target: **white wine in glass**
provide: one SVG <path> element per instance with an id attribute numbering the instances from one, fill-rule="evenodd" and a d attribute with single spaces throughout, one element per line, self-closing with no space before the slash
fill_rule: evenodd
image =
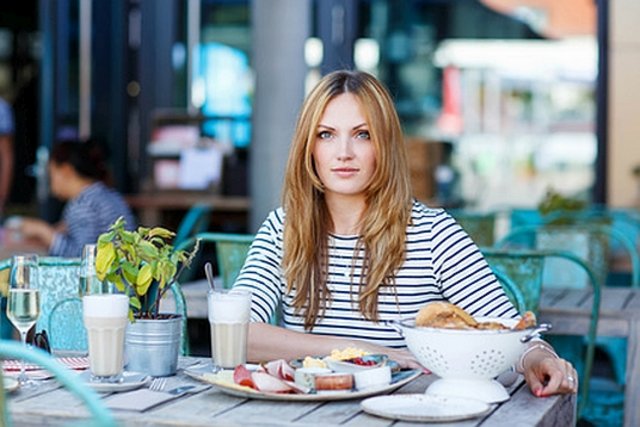
<path id="1" fill-rule="evenodd" d="M 10 278 L 7 308 L 7 317 L 13 324 L 20 333 L 22 343 L 26 348 L 26 340 L 27 332 L 31 329 L 38 319 L 40 312 L 40 308 L 39 293 L 37 285 L 38 269 L 38 255 L 28 254 L 26 255 L 17 255 L 13 257 Z M 20 374 L 18 378 L 21 387 L 31 386 L 36 384 L 26 376 L 24 361 L 22 361 Z"/>

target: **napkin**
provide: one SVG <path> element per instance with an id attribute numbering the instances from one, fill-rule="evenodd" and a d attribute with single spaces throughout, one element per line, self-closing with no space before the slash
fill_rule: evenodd
<path id="1" fill-rule="evenodd" d="M 118 393 L 105 399 L 105 404 L 108 408 L 113 409 L 128 410 L 142 412 L 167 401 L 183 396 L 185 394 L 180 394 L 176 395 L 163 392 L 152 391 L 146 388 L 142 388 L 131 392 L 123 393 Z"/>
<path id="2" fill-rule="evenodd" d="M 89 365 L 88 357 L 61 357 L 55 359 L 70 369 L 79 370 L 87 369 Z M 11 360 L 3 360 L 2 367 L 5 372 L 16 371 L 21 371 L 21 360 L 9 359 Z M 30 363 L 25 363 L 25 370 L 30 371 L 40 370 L 42 369 L 39 365 Z"/>

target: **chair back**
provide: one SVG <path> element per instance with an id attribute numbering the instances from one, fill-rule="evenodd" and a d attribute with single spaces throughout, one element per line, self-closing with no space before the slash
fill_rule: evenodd
<path id="1" fill-rule="evenodd" d="M 242 234 L 220 233 L 207 232 L 205 233 L 200 233 L 186 240 L 175 248 L 182 250 L 192 247 L 198 239 L 202 242 L 211 242 L 215 243 L 216 261 L 219 274 L 222 279 L 223 288 L 230 289 L 235 281 L 243 265 L 254 238 L 254 236 L 249 234 Z"/>
<path id="2" fill-rule="evenodd" d="M 635 288 L 640 286 L 640 253 L 631 239 L 619 230 L 609 225 L 585 223 L 576 225 L 531 225 L 514 228 L 505 236 L 495 244 L 495 248 L 520 247 L 571 252 L 585 261 L 596 275 L 599 283 L 605 286 L 608 273 L 608 256 L 610 248 L 610 244 L 614 242 L 624 249 L 631 263 L 631 277 L 629 285 Z M 563 267 L 567 264 L 561 264 L 556 260 L 556 266 L 554 270 L 560 272 L 553 276 L 549 272 L 545 278 L 545 286 L 560 282 L 560 287 L 584 287 L 587 280 L 585 275 L 576 280 L 574 276 L 570 278 L 571 284 L 567 285 L 567 279 L 562 283 L 562 276 L 571 274 Z M 547 270 L 552 271 L 548 265 Z"/>
<path id="3" fill-rule="evenodd" d="M 480 249 L 493 270 L 505 275 L 519 288 L 524 296 L 526 309 L 537 313 L 542 288 L 545 284 L 542 279 L 546 260 L 563 259 L 585 273 L 592 291 L 592 307 L 587 336 L 585 338 L 586 349 L 583 356 L 580 348 L 576 349 L 572 344 L 566 347 L 567 353 L 559 352 L 573 363 L 580 374 L 582 383 L 579 406 L 579 412 L 584 411 L 584 406 L 588 401 L 590 389 L 589 385 L 594 361 L 601 294 L 601 285 L 596 275 L 584 260 L 569 252 L 545 250 L 504 250 L 489 248 Z M 518 264 L 522 264 L 523 268 L 518 268 Z M 510 271 L 513 276 L 508 276 Z"/>
<path id="4" fill-rule="evenodd" d="M 41 366 L 54 375 L 58 382 L 72 393 L 81 399 L 88 409 L 92 417 L 91 421 L 83 424 L 89 426 L 114 427 L 117 425 L 112 415 L 102 402 L 98 394 L 81 381 L 77 374 L 58 362 L 49 354 L 37 348 L 32 347 L 28 348 L 17 342 L 6 340 L 0 340 L 0 359 L 21 359 Z M 0 409 L 2 416 L 0 419 L 1 425 L 11 425 L 10 415 L 5 405 L 7 400 L 4 397 L 4 386 L 0 390 Z M 3 381 L 2 372 L 0 369 L 0 381 Z"/>
<path id="5" fill-rule="evenodd" d="M 502 251 L 482 248 L 483 255 L 496 275 L 500 274 L 509 278 L 519 289 L 522 295 L 524 306 L 524 311 L 531 311 L 537 314 L 539 310 L 539 304 L 541 295 L 544 261 L 544 255 L 531 252 Z"/>
<path id="6" fill-rule="evenodd" d="M 38 287 L 40 295 L 40 315 L 36 324 L 36 330 L 46 329 L 49 338 L 51 349 L 56 350 L 87 351 L 86 331 L 83 325 L 82 316 L 82 305 L 79 296 L 79 274 L 80 258 L 48 257 L 39 257 L 39 270 Z M 5 259 L 0 264 L 0 271 L 11 269 L 11 259 Z"/>
<path id="7" fill-rule="evenodd" d="M 174 246 L 177 246 L 191 237 L 199 233 L 206 231 L 209 225 L 210 219 L 211 208 L 208 206 L 200 204 L 196 204 L 189 209 L 178 226 L 175 237 L 173 242 Z"/>
<path id="8" fill-rule="evenodd" d="M 462 227 L 478 246 L 484 246 L 488 247 L 494 245 L 495 233 L 496 213 L 492 212 L 486 213 L 473 212 L 459 209 L 446 210 Z"/>
<path id="9" fill-rule="evenodd" d="M 524 295 L 521 289 L 510 277 L 503 273 L 499 270 L 493 270 L 494 274 L 502 286 L 503 289 L 511 302 L 519 313 L 523 313 L 527 311 L 527 307 Z"/>

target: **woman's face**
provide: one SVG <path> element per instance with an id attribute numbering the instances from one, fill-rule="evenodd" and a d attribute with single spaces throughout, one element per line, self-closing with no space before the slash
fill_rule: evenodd
<path id="1" fill-rule="evenodd" d="M 67 186 L 66 183 L 69 178 L 67 171 L 68 167 L 64 164 L 58 164 L 52 161 L 50 161 L 48 165 L 49 173 L 50 186 L 52 194 L 56 197 L 60 199 L 65 200 L 68 198 L 65 191 Z"/>
<path id="2" fill-rule="evenodd" d="M 328 103 L 318 126 L 313 152 L 314 163 L 317 173 L 325 188 L 325 197 L 329 199 L 337 196 L 363 198 L 365 189 L 370 181 L 376 166 L 375 150 L 369 134 L 369 128 L 356 97 L 348 92 L 336 97 Z"/>

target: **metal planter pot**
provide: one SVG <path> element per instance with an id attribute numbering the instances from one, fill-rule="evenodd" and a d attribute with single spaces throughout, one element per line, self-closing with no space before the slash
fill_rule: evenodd
<path id="1" fill-rule="evenodd" d="M 181 338 L 183 316 L 171 315 L 176 317 L 165 319 L 138 319 L 128 325 L 125 337 L 125 363 L 127 371 L 143 372 L 153 376 L 167 376 L 176 374 Z"/>

